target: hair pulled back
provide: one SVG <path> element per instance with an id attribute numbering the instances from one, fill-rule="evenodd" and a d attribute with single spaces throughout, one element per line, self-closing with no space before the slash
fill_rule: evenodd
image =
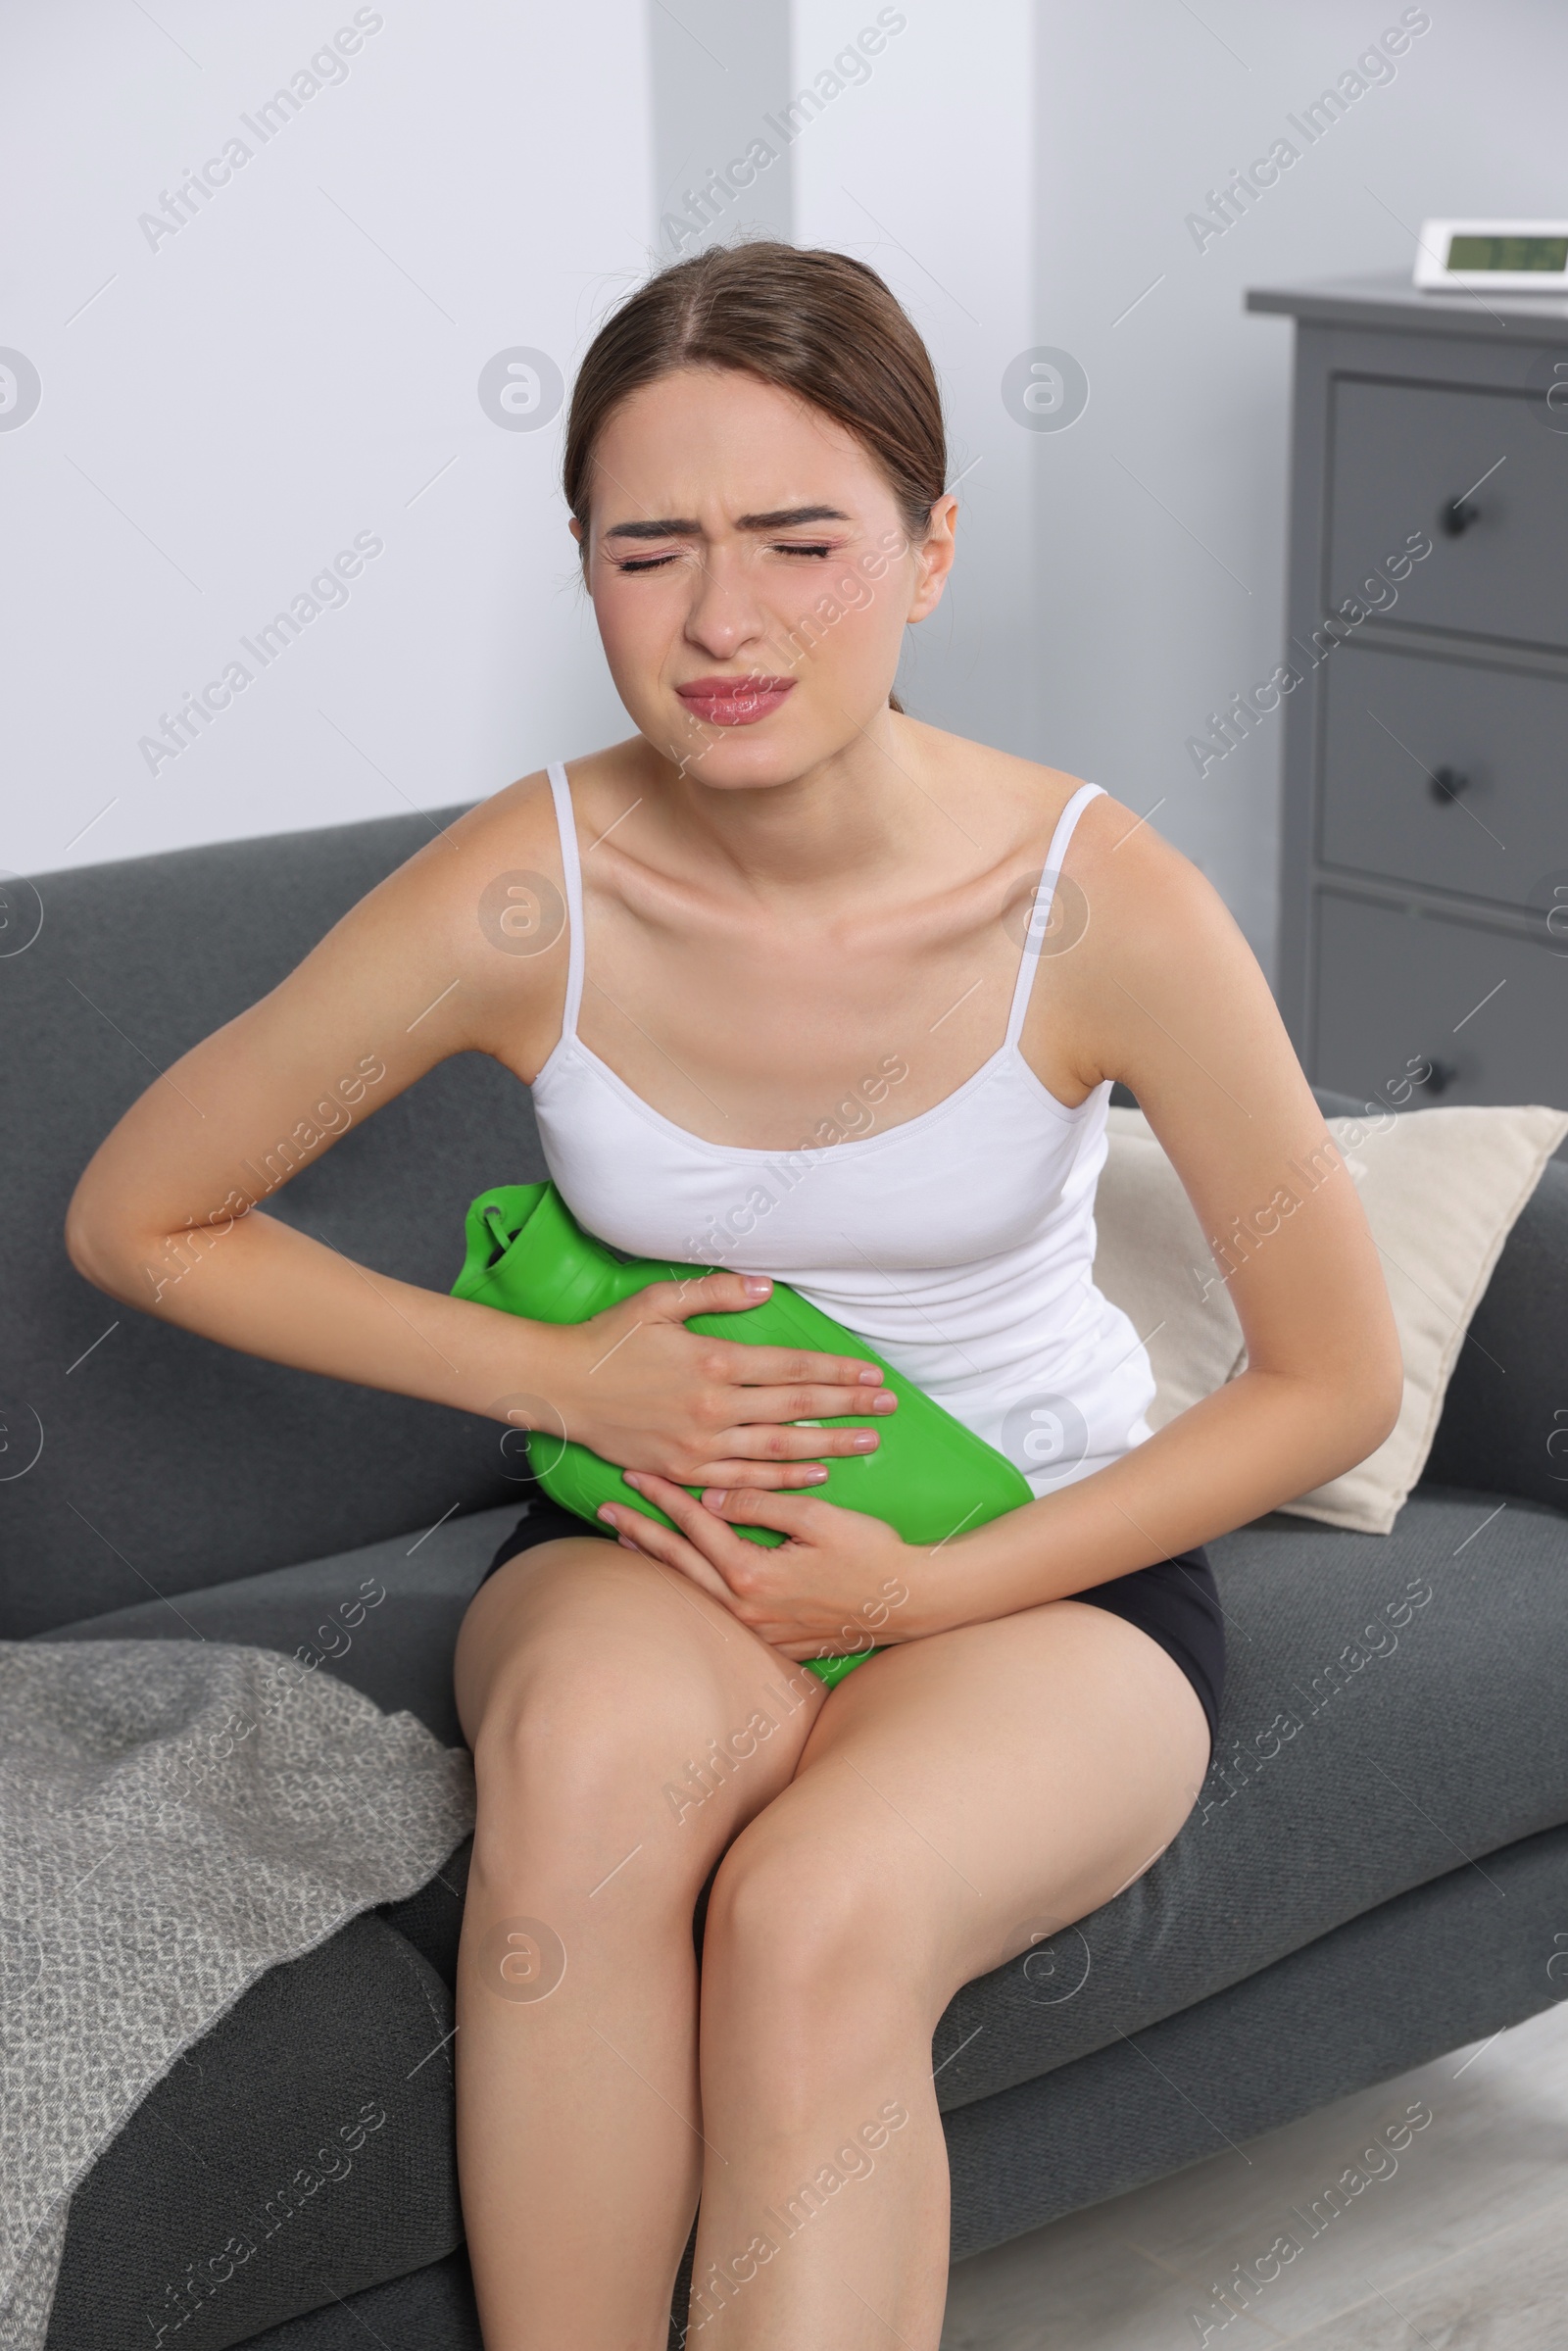
<path id="1" fill-rule="evenodd" d="M 594 446 L 612 410 L 631 393 L 682 367 L 741 370 L 802 398 L 857 437 L 888 478 L 911 541 L 925 538 L 933 505 L 946 487 L 947 449 L 940 392 L 924 340 L 881 277 L 865 265 L 838 252 L 760 239 L 712 248 L 660 271 L 627 298 L 595 336 L 578 371 L 569 408 L 563 471 L 567 505 L 586 534 Z"/>

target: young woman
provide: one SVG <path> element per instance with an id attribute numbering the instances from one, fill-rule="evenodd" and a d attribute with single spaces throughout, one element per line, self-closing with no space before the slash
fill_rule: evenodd
<path id="1" fill-rule="evenodd" d="M 192 1214 L 231 1215 L 239 1171 L 368 1040 L 387 1064 L 383 1102 L 452 1053 L 487 1052 L 530 1086 L 549 1167 L 582 1225 L 631 1252 L 724 1268 L 568 1328 L 544 1327 L 373 1275 L 257 1211 L 155 1309 L 246 1351 L 504 1419 L 516 1403 L 618 1464 L 676 1528 L 613 1507 L 601 1534 L 545 1504 L 531 1511 L 469 1606 L 455 1667 L 479 1797 L 459 1992 L 459 2158 L 487 2351 L 661 2351 L 680 2254 L 700 2206 L 691 2327 L 718 2351 L 934 2351 L 945 2306 L 948 2182 L 930 2036 L 956 1989 L 1113 1897 L 1176 1836 L 1205 1771 L 1221 1685 L 1221 1620 L 1202 1543 L 1361 1460 L 1394 1424 L 1401 1371 L 1385 1287 L 1351 1182 L 1339 1173 L 1285 1215 L 1289 1164 L 1324 1143 L 1323 1125 L 1254 960 L 1214 891 L 1152 828 L 1097 787 L 906 716 L 891 692 L 905 628 L 937 609 L 956 556 L 940 400 L 924 345 L 878 276 L 843 256 L 753 243 L 677 265 L 632 295 L 588 350 L 566 431 L 565 497 L 629 739 L 502 790 L 369 893 L 272 994 L 197 1048 L 124 1116 L 83 1176 L 67 1227 L 74 1261 L 119 1298 L 146 1304 L 136 1268 Z M 1151 1369 L 1137 1332 L 1092 1286 L 1093 1205 L 1112 1079 L 1134 1090 L 1209 1233 L 1274 1227 L 1227 1276 L 1249 1347 L 1242 1376 L 1151 1436 Z M 888 1397 L 871 1363 L 698 1338 L 685 1318 L 749 1302 L 786 1278 L 1023 1467 L 1037 1499 L 927 1550 L 809 1494 L 826 1458 L 873 1447 Z M 831 1690 L 801 1660 L 876 1646 Z M 699 1982 L 692 1914 L 710 1879 Z M 742 1540 L 739 1522 L 779 1530 L 779 1548 Z"/>

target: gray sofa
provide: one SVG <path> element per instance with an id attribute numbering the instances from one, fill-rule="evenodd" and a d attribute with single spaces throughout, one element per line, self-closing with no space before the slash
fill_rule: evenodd
<path id="1" fill-rule="evenodd" d="M 1568 1902 L 1568 1166 L 1552 1163 L 1508 1244 L 1463 1348 L 1426 1478 L 1387 1539 L 1344 1534 L 1275 1515 L 1211 1546 L 1230 1630 L 1230 1677 L 1215 1762 L 1192 1821 L 1147 1878 L 1047 1949 L 965 1987 L 942 2022 L 933 2053 L 952 2153 L 957 2257 L 1199 2159 L 1548 2005 Z M 42 931 L 0 962 L 0 1076 L 8 1108 L 10 1209 L 0 1228 L 7 1317 L 0 1384 L 11 1465 L 44 1447 L 26 1474 L 1 1474 L 0 1639 L 213 1638 L 295 1650 L 370 1573 L 388 1594 L 326 1668 L 456 1742 L 449 1657 L 466 1602 L 528 1493 L 493 1423 L 256 1362 L 115 1305 L 71 1269 L 60 1233 L 74 1180 L 109 1125 L 158 1070 L 278 980 L 345 907 L 427 836 L 425 820 L 401 818 L 174 854 L 41 878 Z M 473 2351 L 479 2340 L 462 2240 L 451 2120 L 452 1985 L 466 1856 L 461 1849 L 415 1899 L 357 1919 L 318 1951 L 266 1977 L 147 2098 L 75 2195 L 49 2351 L 115 2351 L 122 2343 L 288 2351 Z M 542 1174 L 526 1090 L 472 1055 L 444 1065 L 274 1197 L 270 1211 L 407 1279 L 445 1290 L 460 1264 L 463 1207 L 479 1188 Z M 288 2186 L 318 2142 L 368 2094 L 388 2107 L 376 2158 L 308 2199 Z M 6 943 L 31 928 L 27 886 L 11 884 Z M 224 2278 L 221 2247 L 238 2231 L 258 2249 Z"/>

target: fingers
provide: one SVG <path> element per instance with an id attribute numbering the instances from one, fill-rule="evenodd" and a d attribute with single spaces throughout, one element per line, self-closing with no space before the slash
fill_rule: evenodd
<path id="1" fill-rule="evenodd" d="M 731 1447 L 741 1458 L 795 1458 L 803 1454 L 849 1453 L 875 1450 L 875 1430 L 827 1430 L 808 1425 L 805 1445 L 795 1441 L 789 1423 L 812 1424 L 832 1418 L 880 1419 L 896 1412 L 898 1399 L 890 1389 L 855 1390 L 805 1386 L 784 1388 L 747 1387 L 731 1407 L 742 1417 L 733 1434 L 747 1441 Z M 858 1440 L 869 1435 L 869 1445 Z"/>
<path id="2" fill-rule="evenodd" d="M 674 1570 L 732 1608 L 734 1598 L 721 1573 L 684 1536 L 663 1527 L 638 1510 L 619 1505 L 606 1505 L 599 1510 L 601 1519 L 615 1527 L 619 1543 L 663 1568 Z"/>
<path id="3" fill-rule="evenodd" d="M 696 1508 L 709 1519 L 763 1527 L 800 1542 L 808 1542 L 823 1531 L 829 1513 L 836 1517 L 844 1516 L 814 1496 L 770 1493 L 751 1484 L 730 1488 L 705 1487 Z M 668 1508 L 660 1495 L 660 1507 Z M 745 1547 L 744 1539 L 733 1538 Z"/>
<path id="4" fill-rule="evenodd" d="M 749 1276 L 719 1272 L 689 1281 L 657 1283 L 639 1294 L 639 1304 L 646 1314 L 663 1320 L 681 1321 L 700 1312 L 738 1311 L 759 1305 L 772 1294 L 772 1279 L 762 1275 Z"/>
<path id="5" fill-rule="evenodd" d="M 758 1460 L 736 1457 L 710 1460 L 699 1465 L 683 1483 L 692 1486 L 729 1487 L 752 1484 L 769 1491 L 808 1491 L 822 1485 L 830 1473 L 817 1456 L 808 1459 L 785 1461 L 773 1467 Z"/>
<path id="6" fill-rule="evenodd" d="M 748 1383 L 812 1383 L 856 1390 L 882 1387 L 884 1374 L 880 1365 L 864 1357 L 836 1355 L 805 1349 L 715 1341 L 724 1357 L 717 1376 Z M 656 1284 L 639 1295 L 639 1304 L 648 1318 L 683 1321 L 698 1313 L 740 1311 L 763 1303 L 774 1288 L 770 1277 L 718 1272 L 694 1281 Z"/>
<path id="7" fill-rule="evenodd" d="M 753 1485 L 768 1491 L 808 1489 L 823 1484 L 829 1472 L 822 1464 L 834 1459 L 865 1457 L 880 1445 L 879 1432 L 863 1427 L 828 1428 L 812 1420 L 797 1426 L 782 1422 L 758 1421 L 715 1432 L 705 1441 L 712 1450 L 688 1466 L 670 1464 L 682 1485 L 722 1487 Z"/>
<path id="8" fill-rule="evenodd" d="M 864 1409 L 863 1392 L 867 1389 L 882 1390 L 885 1378 L 883 1367 L 870 1360 L 762 1345 L 720 1341 L 713 1343 L 724 1350 L 723 1376 L 746 1385 L 797 1387 L 808 1384 L 855 1393 L 855 1403 L 833 1409 Z"/>
<path id="9" fill-rule="evenodd" d="M 627 1485 L 654 1503 L 674 1522 L 679 1534 L 672 1542 L 666 1531 L 634 1510 L 612 1504 L 602 1505 L 599 1516 L 654 1555 L 694 1572 L 694 1563 L 678 1555 L 683 1551 L 698 1553 L 696 1565 L 708 1571 L 697 1578 L 730 1597 L 729 1577 L 754 1563 L 757 1546 L 731 1532 L 722 1518 L 708 1510 L 682 1487 L 650 1472 L 626 1471 L 622 1474 Z"/>

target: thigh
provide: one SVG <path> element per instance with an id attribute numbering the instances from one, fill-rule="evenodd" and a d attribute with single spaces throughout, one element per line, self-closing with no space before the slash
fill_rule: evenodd
<path id="1" fill-rule="evenodd" d="M 486 1793 L 556 1793 L 567 1783 L 586 1801 L 598 1788 L 615 1806 L 634 1800 L 678 1831 L 702 1817 L 703 1840 L 713 1849 L 787 1785 L 826 1694 L 820 1680 L 750 1632 L 727 1609 L 676 1572 L 617 1544 L 586 1537 L 545 1542 L 509 1559 L 483 1582 L 464 1618 L 453 1664 L 459 1718 L 474 1758 L 483 1810 Z"/>
<path id="2" fill-rule="evenodd" d="M 855 1884 L 863 1917 L 897 1923 L 901 1944 L 939 2010 L 958 1987 L 1104 1903 L 1146 1870 L 1175 1836 L 1195 1800 L 1209 1759 L 1208 1720 L 1191 1682 L 1165 1650 L 1138 1628 L 1102 1609 L 1068 1599 L 880 1651 L 834 1690 L 806 1739 L 794 1779 L 741 1839 L 812 1855 L 816 1871 Z"/>

